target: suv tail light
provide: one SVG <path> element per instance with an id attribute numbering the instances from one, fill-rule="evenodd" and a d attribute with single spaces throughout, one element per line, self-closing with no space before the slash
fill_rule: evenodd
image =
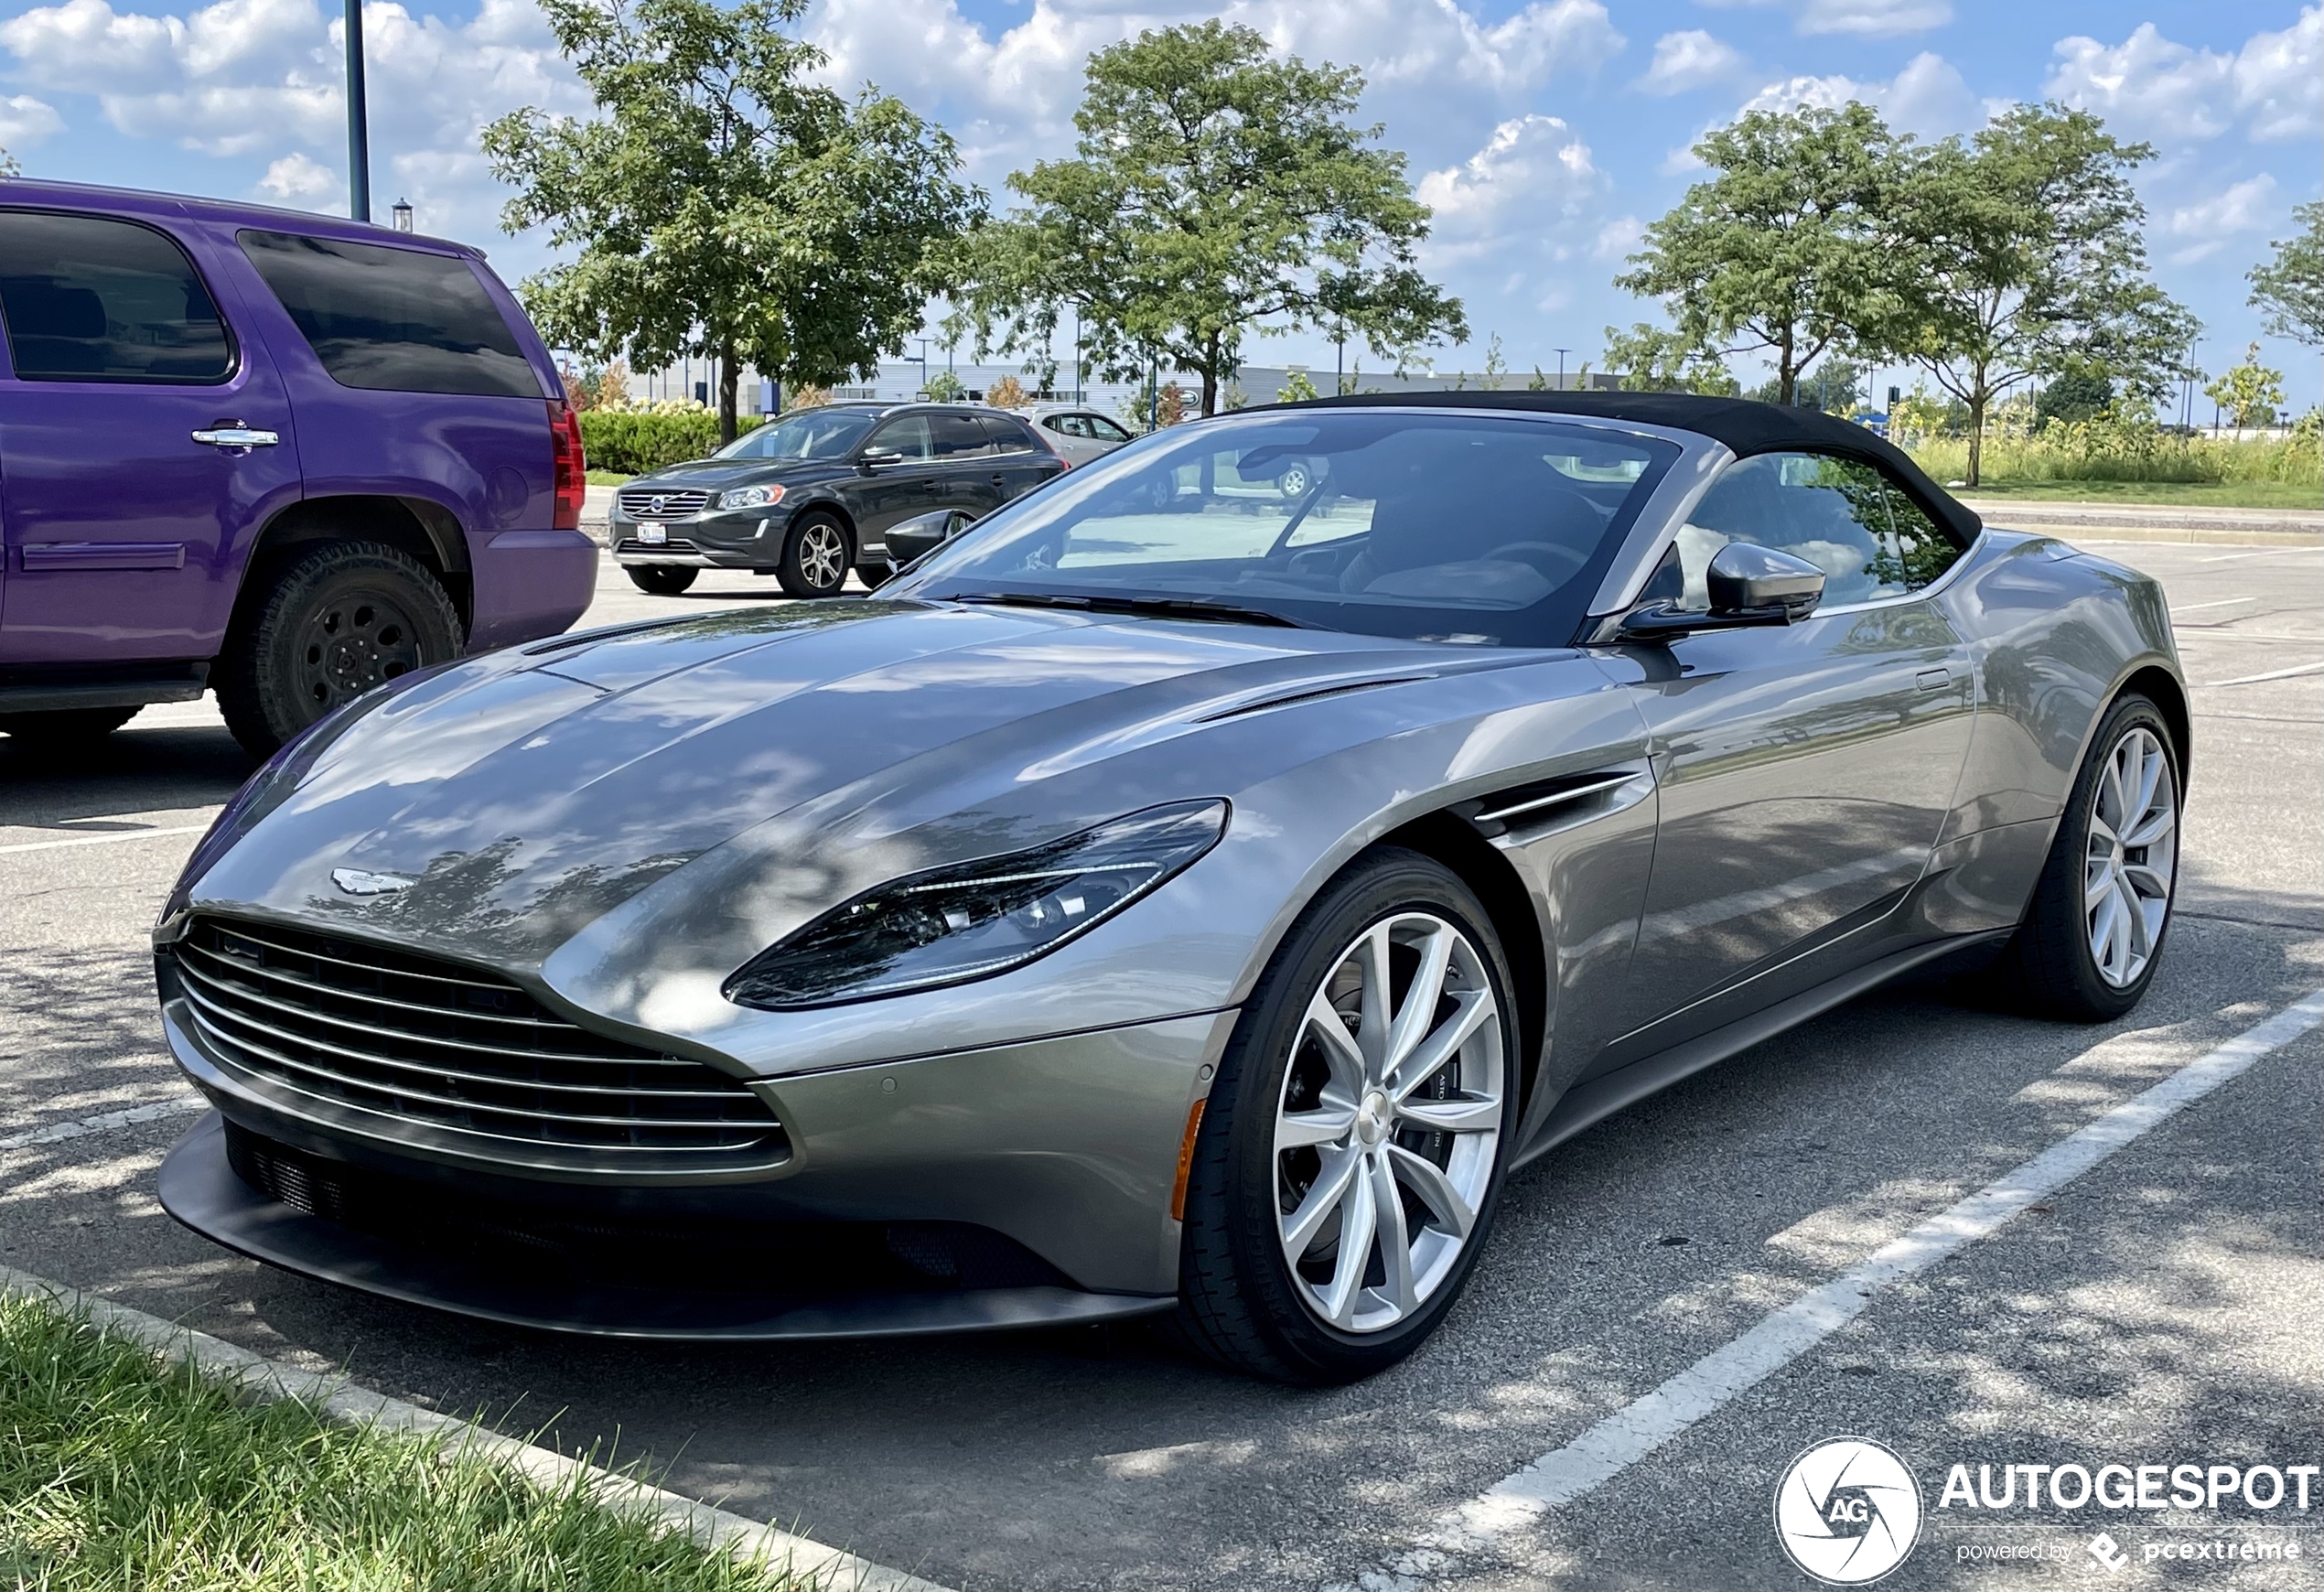
<path id="1" fill-rule="evenodd" d="M 585 452 L 577 412 L 562 400 L 550 400 L 548 405 L 553 444 L 553 489 L 554 495 L 554 529 L 578 530 L 586 500 L 586 482 Z"/>

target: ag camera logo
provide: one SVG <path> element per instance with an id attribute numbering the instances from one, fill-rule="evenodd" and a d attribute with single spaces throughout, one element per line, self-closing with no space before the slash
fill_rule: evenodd
<path id="1" fill-rule="evenodd" d="M 1916 1478 L 1896 1452 L 1871 1439 L 1844 1436 L 1815 1444 L 1793 1459 L 1778 1486 L 1774 1509 L 1778 1542 L 1796 1566 L 1813 1579 L 1833 1586 L 1862 1586 L 1879 1580 L 1904 1562 L 1916 1544 L 1922 1518 L 1922 1498 Z"/>

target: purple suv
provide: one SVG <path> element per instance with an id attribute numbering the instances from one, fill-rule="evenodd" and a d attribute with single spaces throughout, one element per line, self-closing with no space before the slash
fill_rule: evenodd
<path id="1" fill-rule="evenodd" d="M 597 554 L 577 528 L 586 489 L 580 433 L 547 351 L 518 305 L 473 248 L 310 215 L 170 196 L 0 179 L 0 315 L 6 335 L 0 398 L 0 729 L 24 742 L 59 744 L 108 734 L 148 703 L 195 699 L 210 688 L 242 745 L 263 756 L 348 698 L 397 675 L 477 650 L 562 631 L 590 602 Z"/>

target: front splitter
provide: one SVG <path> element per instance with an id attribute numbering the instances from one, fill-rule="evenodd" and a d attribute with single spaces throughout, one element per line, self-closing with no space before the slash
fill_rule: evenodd
<path id="1" fill-rule="evenodd" d="M 376 1237 L 272 1200 L 242 1180 L 228 1163 L 222 1122 L 213 1111 L 172 1150 L 160 1170 L 159 1193 L 165 1210 L 186 1227 L 230 1249 L 290 1272 L 385 1297 L 504 1324 L 600 1337 L 709 1341 L 810 1340 L 942 1334 L 1086 1324 L 1158 1314 L 1175 1307 L 1170 1296 L 1096 1294 L 1053 1286 L 853 1296 L 802 1301 L 724 1291 L 695 1293 L 511 1275 Z"/>

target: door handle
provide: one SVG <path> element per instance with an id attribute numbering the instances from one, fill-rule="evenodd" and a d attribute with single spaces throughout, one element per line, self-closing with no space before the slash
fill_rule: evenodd
<path id="1" fill-rule="evenodd" d="M 1000 473 L 995 473 L 990 478 L 991 484 L 999 487 L 1006 487 L 1006 477 Z"/>
<path id="2" fill-rule="evenodd" d="M 279 445 L 280 437 L 275 431 L 247 426 L 239 422 L 222 422 L 213 427 L 192 431 L 192 441 L 211 446 L 244 449 Z"/>
<path id="3" fill-rule="evenodd" d="M 1941 667 L 1920 672 L 1916 677 L 1917 685 L 1921 691 L 1935 691 L 1944 689 L 1950 682 L 1950 674 L 1947 669 Z"/>

